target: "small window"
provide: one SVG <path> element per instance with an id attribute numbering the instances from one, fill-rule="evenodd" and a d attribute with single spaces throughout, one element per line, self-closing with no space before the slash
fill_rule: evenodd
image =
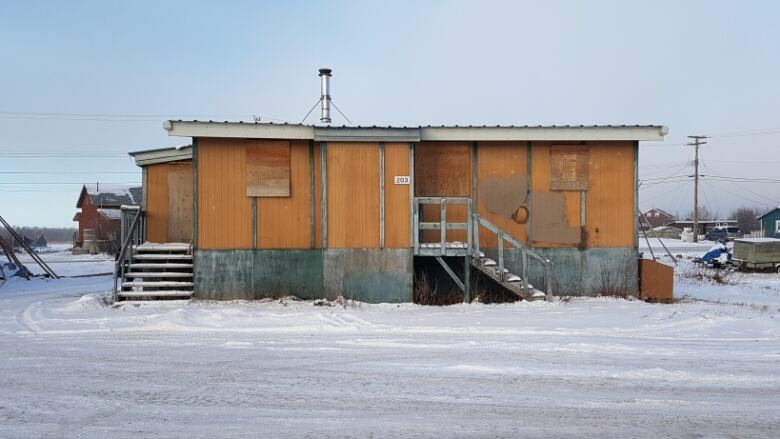
<path id="1" fill-rule="evenodd" d="M 550 161 L 551 170 L 550 175 L 550 190 L 558 190 L 583 191 L 588 189 L 589 171 L 589 151 L 587 146 L 583 145 L 553 145 L 551 148 Z"/>
<path id="2" fill-rule="evenodd" d="M 250 197 L 290 197 L 290 147 L 289 142 L 264 142 L 260 145 L 248 146 L 246 154 L 247 159 L 246 172 L 246 195 Z"/>
<path id="3" fill-rule="evenodd" d="M 776 220 L 775 228 L 775 232 L 778 233 L 780 233 L 780 220 Z"/>

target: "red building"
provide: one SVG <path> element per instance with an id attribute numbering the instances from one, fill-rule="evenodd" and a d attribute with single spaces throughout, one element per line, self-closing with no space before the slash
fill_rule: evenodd
<path id="1" fill-rule="evenodd" d="M 75 214 L 73 220 L 78 222 L 78 233 L 74 245 L 76 247 L 86 248 L 93 253 L 101 251 L 113 251 L 120 239 L 121 213 L 120 209 L 122 205 L 141 205 L 143 198 L 143 192 L 141 187 L 94 184 L 87 184 L 82 187 L 76 206 L 80 211 Z"/>

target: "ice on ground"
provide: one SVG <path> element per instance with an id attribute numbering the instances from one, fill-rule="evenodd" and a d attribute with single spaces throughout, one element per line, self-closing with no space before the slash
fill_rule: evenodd
<path id="1" fill-rule="evenodd" d="M 447 307 L 424 307 L 411 304 L 366 304 L 349 302 L 338 306 L 315 306 L 309 301 L 126 303 L 115 307 L 107 304 L 112 276 L 59 279 L 11 279 L 0 292 L 0 438 L 129 438 L 134 437 L 255 438 L 536 437 L 589 438 L 620 437 L 776 437 L 780 424 L 780 309 L 759 295 L 753 301 L 767 306 L 694 300 L 667 305 L 603 298 L 493 305 L 464 304 Z M 679 278 L 676 287 L 698 297 L 710 294 L 722 298 L 741 290 L 739 285 L 698 284 Z M 777 293 L 776 278 L 750 276 L 750 283 Z"/>

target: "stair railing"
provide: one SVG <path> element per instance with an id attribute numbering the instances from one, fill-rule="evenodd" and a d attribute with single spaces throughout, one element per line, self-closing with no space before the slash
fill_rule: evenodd
<path id="1" fill-rule="evenodd" d="M 145 212 L 137 206 L 122 206 L 121 224 L 122 244 L 115 263 L 114 276 L 113 301 L 117 301 L 118 287 L 118 283 L 125 281 L 126 270 L 128 262 L 133 260 L 134 246 L 144 243 L 146 232 L 146 225 Z M 132 216 L 132 221 L 128 220 Z M 136 212 L 132 215 L 133 211 Z"/>
<path id="2" fill-rule="evenodd" d="M 496 235 L 498 246 L 497 250 L 498 256 L 498 273 L 500 281 L 504 282 L 506 271 L 504 267 L 504 242 L 508 243 L 520 250 L 523 288 L 527 292 L 530 287 L 528 279 L 528 256 L 540 262 L 544 268 L 545 292 L 548 302 L 552 299 L 553 292 L 552 287 L 552 262 L 515 239 L 491 222 L 475 212 L 472 216 L 472 221 L 474 225 L 471 229 L 474 235 L 472 239 L 473 256 L 477 259 L 481 257 L 479 237 L 480 225 Z"/>

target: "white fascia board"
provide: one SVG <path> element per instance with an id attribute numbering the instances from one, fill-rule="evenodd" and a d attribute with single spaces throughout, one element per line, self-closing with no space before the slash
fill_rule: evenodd
<path id="1" fill-rule="evenodd" d="M 134 152 L 130 154 L 135 160 L 137 166 L 141 167 L 153 164 L 179 161 L 192 160 L 192 148 L 188 146 L 188 147 L 157 150 L 143 151 Z"/>
<path id="2" fill-rule="evenodd" d="M 421 141 L 659 141 L 664 139 L 666 128 L 662 126 L 649 126 L 645 127 L 441 127 L 421 127 Z"/>
<path id="3" fill-rule="evenodd" d="M 275 125 L 251 123 L 241 123 L 229 122 L 225 123 L 215 122 L 169 121 L 165 121 L 163 126 L 170 136 L 193 137 L 243 138 L 276 139 L 301 139 L 306 140 L 314 138 L 314 130 L 312 126 L 292 125 Z"/>

